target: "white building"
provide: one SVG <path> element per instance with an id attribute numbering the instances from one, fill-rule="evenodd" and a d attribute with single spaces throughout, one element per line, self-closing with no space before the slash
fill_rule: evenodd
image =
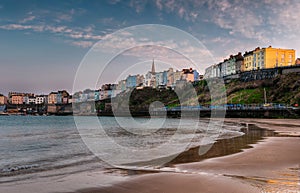
<path id="1" fill-rule="evenodd" d="M 47 100 L 46 96 L 44 95 L 40 95 L 36 96 L 35 100 L 35 104 L 44 104 Z"/>
<path id="2" fill-rule="evenodd" d="M 228 63 L 226 75 L 231 75 L 236 73 L 236 59 L 235 57 L 231 55 L 229 59 L 228 58 Z"/>
<path id="3" fill-rule="evenodd" d="M 154 73 L 149 71 L 145 76 L 145 78 L 143 78 L 143 86 L 148 87 L 156 87 L 157 82 L 156 77 L 156 73 L 152 74 Z"/>
<path id="4" fill-rule="evenodd" d="M 36 98 L 34 97 L 29 97 L 28 100 L 28 104 L 36 104 Z"/>
<path id="5" fill-rule="evenodd" d="M 158 72 L 155 74 L 156 86 L 157 87 L 163 85 L 164 85 L 163 74 L 163 72 Z"/>
<path id="6" fill-rule="evenodd" d="M 221 64 L 221 77 L 223 77 L 229 75 L 229 73 L 228 75 L 229 71 L 228 67 L 230 62 L 226 59 L 227 60 L 224 60 Z"/>

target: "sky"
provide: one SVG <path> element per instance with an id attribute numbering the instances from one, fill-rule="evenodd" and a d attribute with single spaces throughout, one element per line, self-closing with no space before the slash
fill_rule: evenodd
<path id="1" fill-rule="evenodd" d="M 182 55 L 190 57 L 193 65 L 188 62 L 174 67 L 194 67 L 202 74 L 206 67 L 222 60 L 230 55 L 251 50 L 257 47 L 275 47 L 295 49 L 297 58 L 300 50 L 300 40 L 298 36 L 300 32 L 300 2 L 296 0 L 255 0 L 251 1 L 241 0 L 130 0 L 75 1 L 69 0 L 64 1 L 56 0 L 26 0 L 22 1 L 10 0 L 0 0 L 0 93 L 6 94 L 11 91 L 22 92 L 33 92 L 37 94 L 47 94 L 52 91 L 66 89 L 71 92 L 81 64 L 88 60 L 92 52 L 100 48 L 100 54 L 102 58 L 97 58 L 98 64 L 104 66 L 108 60 L 106 56 L 119 56 L 112 60 L 113 64 L 105 72 L 106 76 L 99 83 L 108 83 L 117 79 L 110 79 L 108 74 L 112 73 L 116 77 L 125 77 L 129 74 L 136 73 L 144 74 L 149 69 L 154 58 L 157 62 L 157 70 L 167 69 L 179 60 L 175 59 L 174 53 L 180 51 Z M 146 24 L 157 24 L 171 27 L 167 28 L 158 26 L 149 29 L 149 26 L 137 27 Z M 198 40 L 193 43 L 191 36 Z M 134 68 L 138 63 L 142 68 Z M 153 46 L 148 50 L 147 44 Z M 128 69 L 135 69 L 129 73 Z M 163 46 L 169 48 L 168 52 Z M 131 65 L 133 61 L 137 62 Z"/>

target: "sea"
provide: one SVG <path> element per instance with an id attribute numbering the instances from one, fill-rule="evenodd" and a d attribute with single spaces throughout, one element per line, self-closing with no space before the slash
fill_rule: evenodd
<path id="1" fill-rule="evenodd" d="M 153 167 L 158 168 L 166 162 L 171 160 L 162 158 L 177 154 L 190 148 L 208 144 L 213 144 L 216 140 L 235 137 L 243 135 L 238 125 L 226 124 L 221 121 L 213 122 L 209 119 L 201 120 L 193 118 L 189 119 L 171 118 L 138 118 L 120 117 L 116 119 L 115 117 L 94 117 L 84 116 L 80 117 L 66 116 L 0 116 L 0 183 L 8 183 L 21 182 L 24 180 L 38 178 L 45 178 L 51 176 L 57 176 L 98 169 L 99 170 L 104 170 L 115 167 Z"/>

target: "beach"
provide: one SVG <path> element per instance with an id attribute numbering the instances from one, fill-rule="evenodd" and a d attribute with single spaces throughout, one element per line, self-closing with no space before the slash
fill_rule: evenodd
<path id="1" fill-rule="evenodd" d="M 14 185 L 4 184 L 0 185 L 1 192 L 10 192 L 14 193 L 21 192 L 38 192 L 45 193 L 52 192 L 69 193 L 73 192 L 80 193 L 130 193 L 134 192 L 145 193 L 159 192 L 168 193 L 214 193 L 220 192 L 224 193 L 257 192 L 299 192 L 299 172 L 300 156 L 299 152 L 300 142 L 300 121 L 291 119 L 226 119 L 225 121 L 229 123 L 245 125 L 245 131 L 252 128 L 255 132 L 250 132 L 243 137 L 238 137 L 234 139 L 222 140 L 216 143 L 207 154 L 211 154 L 206 157 L 198 157 L 194 155 L 193 151 L 179 155 L 176 159 L 164 167 L 154 172 L 133 172 L 115 169 L 106 171 L 98 170 L 86 171 L 72 174 L 36 179 L 15 183 Z M 228 151 L 225 149 L 232 149 L 230 145 L 237 147 L 234 151 Z M 258 128 L 256 126 L 274 131 L 274 133 L 270 131 Z"/>
<path id="2" fill-rule="evenodd" d="M 184 193 L 182 192 L 197 193 L 201 192 L 205 193 L 226 192 L 230 193 L 237 192 L 299 192 L 299 164 L 300 156 L 295 152 L 299 147 L 299 139 L 283 137 L 281 138 L 274 138 L 265 140 L 257 145 L 253 148 L 237 154 L 219 158 L 215 158 L 203 161 L 199 163 L 185 164 L 175 166 L 180 169 L 175 173 L 168 173 L 152 174 L 134 178 L 121 183 L 115 184 L 112 187 L 88 189 L 79 191 L 80 193 L 107 192 L 111 193 L 116 192 L 128 193 L 135 192 L 161 192 Z"/>
<path id="3" fill-rule="evenodd" d="M 229 122 L 255 124 L 258 126 L 274 130 L 279 135 L 271 137 L 267 137 L 256 144 L 252 144 L 253 148 L 247 149 L 235 154 L 216 158 L 207 159 L 199 162 L 175 165 L 176 172 L 152 174 L 134 177 L 123 182 L 115 184 L 111 187 L 87 189 L 76 191 L 82 193 L 103 192 L 108 193 L 119 192 L 123 193 L 140 192 L 151 192 L 182 193 L 186 192 L 193 193 L 221 192 L 225 193 L 242 192 L 300 192 L 299 175 L 300 154 L 299 153 L 300 142 L 299 133 L 300 120 L 240 119 L 225 119 Z"/>

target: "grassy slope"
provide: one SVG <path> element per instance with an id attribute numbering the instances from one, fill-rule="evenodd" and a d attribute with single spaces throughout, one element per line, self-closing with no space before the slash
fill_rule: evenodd
<path id="1" fill-rule="evenodd" d="M 239 81 L 235 81 L 226 85 L 227 89 L 227 98 L 228 102 L 232 101 L 232 103 L 241 103 L 245 104 L 254 103 L 264 103 L 264 88 L 266 89 L 267 97 L 267 102 L 276 103 L 280 103 L 291 104 L 300 103 L 300 74 L 293 73 L 286 75 L 280 75 L 273 79 L 263 80 L 259 80 L 245 83 Z"/>

